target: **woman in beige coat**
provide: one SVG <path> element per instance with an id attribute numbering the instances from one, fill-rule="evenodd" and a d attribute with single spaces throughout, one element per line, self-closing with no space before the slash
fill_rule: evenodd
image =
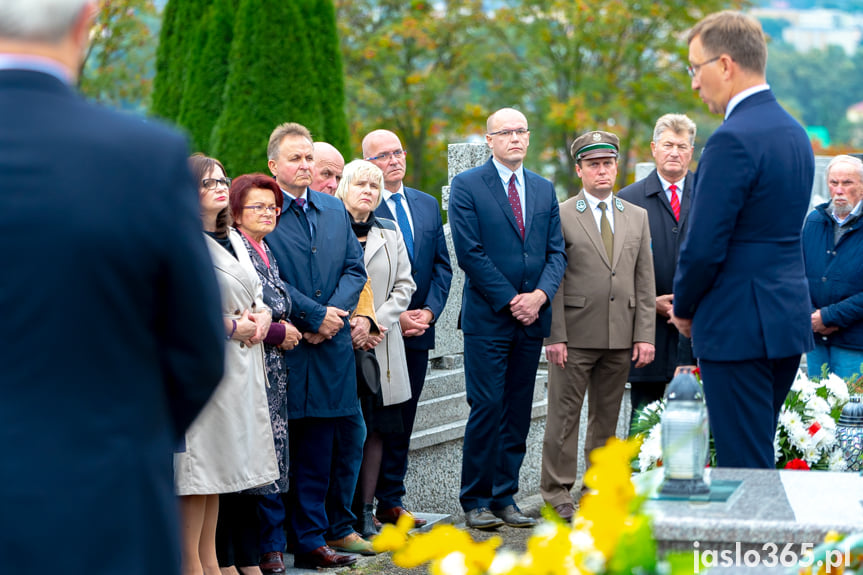
<path id="1" fill-rule="evenodd" d="M 357 525 L 364 538 L 375 534 L 372 516 L 374 494 L 381 463 L 384 434 L 400 432 L 402 428 L 401 411 L 395 406 L 410 399 L 411 393 L 399 316 L 406 310 L 416 286 L 411 275 L 411 265 L 403 239 L 395 223 L 390 220 L 376 218 L 373 211 L 380 203 L 384 183 L 381 169 L 366 160 L 356 160 L 345 166 L 341 182 L 334 195 L 342 200 L 351 217 L 353 229 L 364 249 L 364 260 L 374 296 L 375 314 L 382 335 L 371 338 L 366 348 L 373 348 L 380 366 L 381 388 L 379 397 L 363 398 L 363 410 L 367 431 L 358 488 L 358 499 L 364 504 Z"/>
<path id="2" fill-rule="evenodd" d="M 221 292 L 226 341 L 225 375 L 211 398 L 187 432 L 174 457 L 175 481 L 182 517 L 183 574 L 215 575 L 219 573 L 215 539 L 220 494 L 232 493 L 273 482 L 279 477 L 266 392 L 267 379 L 261 342 L 269 329 L 271 314 L 262 302 L 262 285 L 239 233 L 228 227 L 228 198 L 230 182 L 221 164 L 212 158 L 197 155 L 190 158 L 190 166 L 199 187 L 203 225 Z"/>

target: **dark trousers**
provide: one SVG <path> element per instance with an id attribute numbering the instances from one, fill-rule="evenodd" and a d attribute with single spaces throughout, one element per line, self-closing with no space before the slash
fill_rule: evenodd
<path id="1" fill-rule="evenodd" d="M 402 433 L 390 433 L 384 434 L 383 456 L 375 494 L 379 509 L 390 509 L 394 507 L 403 507 L 402 498 L 406 493 L 404 482 L 408 464 L 408 453 L 419 399 L 423 389 L 428 363 L 429 350 L 417 350 L 405 348 L 412 397 L 401 405 L 403 429 Z"/>
<path id="2" fill-rule="evenodd" d="M 261 554 L 275 551 L 284 552 L 286 548 L 286 535 L 285 531 L 286 509 L 281 493 L 256 496 L 258 517 L 260 524 L 260 550 Z"/>
<path id="3" fill-rule="evenodd" d="M 357 518 L 352 510 L 352 506 L 363 457 L 363 447 L 366 436 L 366 429 L 362 414 L 358 414 L 340 419 L 335 435 L 335 444 L 331 468 L 330 481 L 326 502 L 326 509 L 329 525 L 326 535 L 327 540 L 341 539 L 354 531 L 354 525 Z"/>
<path id="4" fill-rule="evenodd" d="M 800 355 L 773 360 L 761 359 L 732 362 L 719 362 L 700 359 L 699 363 L 704 387 L 711 428 L 714 437 L 718 466 L 729 467 L 775 469 L 774 439 L 780 410 L 793 383 L 800 361 Z"/>
<path id="5" fill-rule="evenodd" d="M 258 496 L 246 494 L 231 493 L 219 495 L 219 512 L 216 535 L 216 547 L 218 562 L 221 567 L 235 566 L 240 567 L 255 566 L 259 564 L 259 525 L 257 511 Z"/>
<path id="6" fill-rule="evenodd" d="M 536 373 L 542 344 L 541 338 L 529 337 L 520 329 L 512 336 L 483 336 L 464 334 L 466 391 L 470 412 L 464 436 L 460 501 L 465 512 L 480 507 L 500 509 L 514 503 L 514 496 L 518 489 L 519 472 L 526 450 L 526 438 L 529 430 Z"/>
<path id="7" fill-rule="evenodd" d="M 300 553 L 308 552 L 326 544 L 326 540 L 345 536 L 331 531 L 330 515 L 334 522 L 351 524 L 355 519 L 350 509 L 360 467 L 365 430 L 361 415 L 333 418 L 306 418 L 290 420 L 289 425 L 291 496 L 291 523 L 296 541 L 296 551 Z M 337 479 L 330 494 L 330 478 L 335 469 Z M 337 436 L 343 443 L 336 448 Z M 362 432 L 357 434 L 357 421 Z"/>

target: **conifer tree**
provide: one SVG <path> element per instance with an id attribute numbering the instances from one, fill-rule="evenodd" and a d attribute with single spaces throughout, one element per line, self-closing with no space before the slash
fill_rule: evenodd
<path id="1" fill-rule="evenodd" d="M 267 171 L 266 145 L 272 129 L 280 123 L 290 121 L 302 123 L 316 135 L 321 133 L 322 123 L 320 97 L 315 88 L 314 76 L 320 72 L 314 69 L 301 14 L 294 2 L 275 2 L 271 0 L 241 0 L 237 12 L 229 60 L 229 71 L 222 112 L 213 130 L 212 153 L 222 161 L 231 176 L 254 171 Z"/>
<path id="2" fill-rule="evenodd" d="M 335 11 L 332 0 L 306 0 L 302 3 L 308 40 L 311 47 L 314 64 L 316 88 L 320 95 L 321 109 L 323 124 L 319 133 L 313 132 L 315 139 L 325 141 L 336 147 L 347 157 L 351 156 L 349 133 L 345 111 L 345 94 L 342 58 L 336 24 Z"/>
<path id="3" fill-rule="evenodd" d="M 186 84 L 191 54 L 197 51 L 194 43 L 198 37 L 197 33 L 209 2 L 208 0 L 169 0 L 164 9 L 162 26 L 156 62 L 156 74 L 154 81 L 152 113 L 170 121 L 177 121 Z"/>
<path id="4" fill-rule="evenodd" d="M 201 23 L 193 51 L 188 55 L 189 61 L 188 77 L 183 94 L 178 123 L 190 132 L 193 150 L 209 154 L 213 128 L 222 110 L 225 87 L 228 76 L 228 61 L 233 34 L 236 0 L 214 0 Z"/>

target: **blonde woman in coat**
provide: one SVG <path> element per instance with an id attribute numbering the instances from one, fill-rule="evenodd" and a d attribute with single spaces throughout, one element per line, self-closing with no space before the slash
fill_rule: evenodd
<path id="1" fill-rule="evenodd" d="M 220 573 L 216 550 L 216 530 L 220 494 L 233 493 L 274 482 L 279 476 L 266 393 L 267 382 L 262 341 L 269 329 L 271 314 L 262 301 L 262 285 L 239 233 L 229 228 L 228 206 L 229 184 L 223 166 L 215 159 L 197 155 L 190 158 L 190 167 L 199 187 L 203 225 L 221 293 L 226 340 L 225 374 L 212 397 L 187 432 L 174 457 L 175 487 L 180 497 L 183 575 L 216 575 Z"/>
<path id="2" fill-rule="evenodd" d="M 407 308 L 416 286 L 411 275 L 411 265 L 403 239 L 395 223 L 391 220 L 375 218 L 374 210 L 380 203 L 384 184 L 382 171 L 376 166 L 364 160 L 356 160 L 345 166 L 341 181 L 335 195 L 342 200 L 351 217 L 353 229 L 364 249 L 364 260 L 374 296 L 375 316 L 382 335 L 370 337 L 366 349 L 373 348 L 380 367 L 381 379 L 380 394 L 376 397 L 364 397 L 362 406 L 367 430 L 358 488 L 358 500 L 363 504 L 358 523 L 359 532 L 366 538 L 375 534 L 372 516 L 374 493 L 380 469 L 384 437 L 388 433 L 399 433 L 402 429 L 401 410 L 395 407 L 411 398 L 411 392 L 399 317 Z"/>

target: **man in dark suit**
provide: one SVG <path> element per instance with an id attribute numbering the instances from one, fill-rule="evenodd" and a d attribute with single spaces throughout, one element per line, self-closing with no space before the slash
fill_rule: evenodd
<path id="1" fill-rule="evenodd" d="M 302 568 L 337 567 L 355 563 L 355 556 L 336 553 L 332 547 L 347 549 L 367 545 L 354 531 L 351 505 L 362 455 L 365 428 L 358 403 L 353 348 L 348 322 L 366 279 L 362 250 L 351 228 L 349 216 L 340 200 L 310 189 L 314 161 L 313 142 L 307 128 L 295 123 L 285 123 L 275 128 L 268 143 L 268 165 L 285 195 L 285 208 L 278 225 L 267 239 L 292 299 L 291 321 L 304 333 L 304 340 L 285 357 L 290 376 L 288 388 L 288 407 L 291 468 L 292 514 L 291 522 L 296 540 L 295 566 Z M 354 477 L 343 477 L 341 493 L 328 498 L 327 493 L 333 458 L 340 458 L 341 468 Z"/>
<path id="2" fill-rule="evenodd" d="M 0 573 L 28 573 L 42 563 L 67 573 L 180 574 L 179 535 L 171 453 L 218 383 L 223 372 L 225 327 L 221 318 L 218 288 L 203 237 L 197 189 L 187 165 L 185 139 L 162 125 L 88 104 L 73 90 L 96 6 L 84 0 L 64 2 L 62 11 L 46 0 L 8 0 L 0 3 L 0 241 L 5 248 L 0 298 L 4 307 L 0 386 L 0 510 Z"/>
<path id="3" fill-rule="evenodd" d="M 739 13 L 727 11 L 713 14 L 700 21 L 689 33 L 689 69 L 693 86 L 712 113 L 724 114 L 725 121 L 706 142 L 697 171 L 687 236 L 682 246 L 674 283 L 673 315 L 675 324 L 684 336 L 691 333 L 694 355 L 699 359 L 719 465 L 752 468 L 774 467 L 774 439 L 778 414 L 795 377 L 801 354 L 813 349 L 809 298 L 801 245 L 801 229 L 810 199 L 814 170 L 813 151 L 803 128 L 780 106 L 765 82 L 767 51 L 764 34 L 757 20 Z"/>
<path id="4" fill-rule="evenodd" d="M 655 359 L 645 367 L 639 368 L 633 365 L 629 373 L 631 388 L 631 402 L 633 413 L 648 404 L 663 397 L 666 385 L 673 377 L 678 361 L 679 334 L 675 326 L 669 322 L 673 296 L 672 289 L 680 245 L 683 239 L 690 205 L 693 177 L 689 169 L 695 143 L 696 125 L 687 116 L 679 114 L 667 114 L 657 119 L 650 148 L 657 167 L 643 179 L 622 189 L 617 196 L 648 211 L 656 290 Z"/>
<path id="5" fill-rule="evenodd" d="M 412 276 L 417 286 L 408 308 L 400 317 L 411 389 L 411 398 L 401 406 L 404 429 L 402 433 L 386 435 L 376 495 L 378 501 L 377 518 L 384 522 L 394 523 L 406 512 L 401 499 L 405 494 L 404 480 L 407 469 L 409 445 L 419 400 L 427 371 L 429 350 L 435 347 L 435 321 L 443 311 L 453 276 L 445 240 L 439 204 L 435 198 L 420 191 L 403 185 L 406 167 L 405 152 L 397 135 L 387 130 L 376 130 L 369 133 L 362 141 L 363 156 L 383 170 L 385 187 L 380 205 L 376 210 L 377 215 L 394 220 L 405 238 L 412 267 Z M 416 520 L 417 527 L 425 524 L 425 520 Z"/>
<path id="6" fill-rule="evenodd" d="M 550 304 L 560 284 L 566 264 L 557 197 L 551 182 L 522 167 L 529 143 L 529 131 L 526 117 L 515 109 L 502 108 L 488 118 L 486 139 L 493 156 L 482 166 L 461 173 L 452 180 L 449 215 L 458 264 L 466 273 L 460 321 L 464 337 L 466 391 L 470 412 L 464 438 L 460 500 L 469 527 L 488 529 L 505 524 L 519 527 L 532 526 L 536 521 L 523 515 L 514 501 L 530 423 L 533 392 L 543 337 L 549 334 L 551 319 Z"/>

